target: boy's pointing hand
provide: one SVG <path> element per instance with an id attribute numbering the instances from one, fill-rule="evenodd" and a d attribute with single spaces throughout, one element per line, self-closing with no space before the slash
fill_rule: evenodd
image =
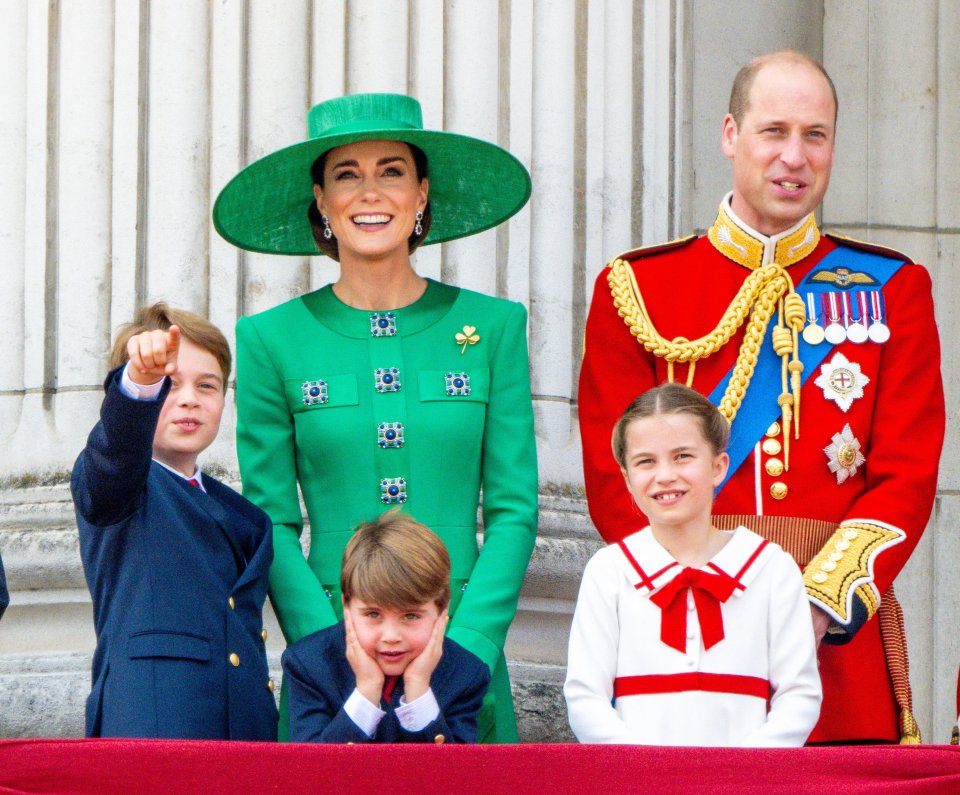
<path id="1" fill-rule="evenodd" d="M 133 382 L 142 385 L 154 384 L 165 376 L 170 376 L 177 372 L 177 357 L 180 344 L 180 330 L 175 324 L 167 330 L 154 330 L 143 332 L 131 338 L 126 345 L 130 365 L 127 372 Z"/>

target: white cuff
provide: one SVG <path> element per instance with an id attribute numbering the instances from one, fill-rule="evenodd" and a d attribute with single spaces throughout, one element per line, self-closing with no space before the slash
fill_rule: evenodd
<path id="1" fill-rule="evenodd" d="M 403 728 L 409 731 L 415 732 L 423 729 L 438 717 L 440 712 L 439 705 L 431 688 L 412 702 L 406 703 L 401 695 L 400 704 L 395 710 L 398 720 Z"/>
<path id="2" fill-rule="evenodd" d="M 374 705 L 355 688 L 345 703 L 343 709 L 353 722 L 370 738 L 374 736 L 379 725 L 386 713 Z"/>
<path id="3" fill-rule="evenodd" d="M 129 361 L 123 369 L 119 385 L 121 390 L 127 397 L 135 400 L 150 401 L 156 400 L 161 391 L 164 381 L 164 377 L 152 384 L 146 385 L 141 385 L 136 383 L 130 378 L 129 373 L 130 364 Z"/>

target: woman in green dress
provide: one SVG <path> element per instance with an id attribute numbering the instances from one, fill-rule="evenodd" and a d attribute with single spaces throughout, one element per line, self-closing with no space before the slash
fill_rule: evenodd
<path id="1" fill-rule="evenodd" d="M 398 505 L 437 532 L 450 550 L 453 567 L 449 636 L 485 661 L 494 676 L 480 719 L 481 742 L 516 742 L 517 733 L 503 648 L 534 542 L 537 522 L 537 471 L 526 339 L 526 311 L 522 305 L 422 278 L 409 260 L 415 247 L 470 235 L 504 221 L 524 205 L 530 193 L 529 173 L 511 154 L 493 144 L 460 135 L 423 130 L 419 104 L 409 96 L 351 95 L 316 105 L 309 114 L 310 139 L 274 153 L 248 166 L 223 189 L 214 208 L 214 224 L 223 238 L 247 250 L 303 255 L 325 253 L 340 261 L 340 278 L 333 284 L 237 322 L 238 453 L 245 494 L 273 519 L 275 558 L 270 577 L 270 597 L 288 644 L 334 623 L 342 613 L 338 576 L 344 547 L 356 524 Z M 302 521 L 298 485 L 311 523 L 308 558 L 301 552 Z M 483 546 L 477 549 L 477 509 L 482 489 Z M 281 716 L 281 740 L 288 730 Z"/>

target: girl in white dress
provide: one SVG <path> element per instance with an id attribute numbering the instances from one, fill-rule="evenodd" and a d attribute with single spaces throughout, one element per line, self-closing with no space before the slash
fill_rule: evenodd
<path id="1" fill-rule="evenodd" d="M 620 418 L 613 432 L 613 451 L 634 501 L 650 525 L 595 553 L 585 569 L 570 634 L 565 695 L 571 728 L 581 742 L 717 746 L 802 746 L 818 719 L 821 695 L 811 615 L 798 565 L 785 551 L 743 527 L 722 532 L 710 522 L 714 490 L 723 481 L 729 462 L 725 449 L 730 430 L 726 420 L 704 396 L 680 384 L 664 384 L 637 397 Z"/>

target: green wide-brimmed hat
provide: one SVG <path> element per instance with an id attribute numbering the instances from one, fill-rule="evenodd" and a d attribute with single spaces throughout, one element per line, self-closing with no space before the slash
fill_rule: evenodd
<path id="1" fill-rule="evenodd" d="M 314 197 L 310 166 L 323 153 L 341 145 L 368 140 L 397 140 L 418 146 L 427 156 L 432 224 L 422 245 L 447 241 L 480 232 L 501 223 L 521 209 L 531 194 L 531 179 L 525 167 L 509 152 L 487 141 L 448 132 L 424 130 L 419 102 L 411 97 L 393 94 L 356 94 L 335 99 L 313 106 L 308 115 L 309 140 L 279 150 L 248 165 L 221 190 L 213 209 L 213 220 L 216 230 L 227 242 L 251 251 L 296 255 L 319 255 L 306 212 Z"/>

